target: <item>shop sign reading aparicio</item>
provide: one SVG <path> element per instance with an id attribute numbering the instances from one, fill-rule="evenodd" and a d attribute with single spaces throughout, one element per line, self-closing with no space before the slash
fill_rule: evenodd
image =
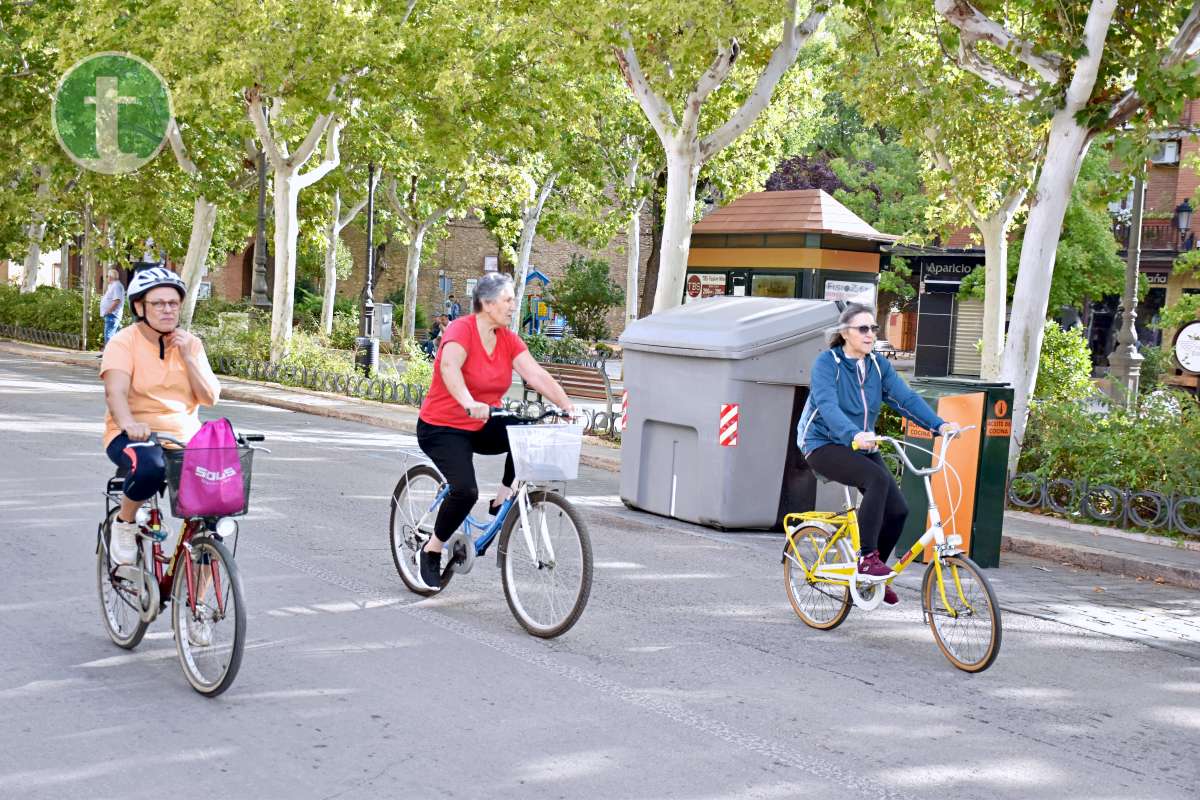
<path id="1" fill-rule="evenodd" d="M 922 266 L 923 277 L 930 278 L 942 277 L 947 278 L 956 278 L 960 279 L 970 274 L 977 267 L 981 265 L 977 262 L 925 262 Z"/>

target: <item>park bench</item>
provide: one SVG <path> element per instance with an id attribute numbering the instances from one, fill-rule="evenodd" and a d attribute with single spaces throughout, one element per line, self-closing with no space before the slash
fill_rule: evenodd
<path id="1" fill-rule="evenodd" d="M 611 383 L 604 367 L 604 361 L 599 361 L 591 364 L 577 363 L 537 362 L 561 385 L 568 396 L 573 398 L 603 401 L 610 416 L 613 412 L 614 400 Z M 529 401 L 532 395 L 541 403 L 542 396 L 522 380 L 524 401 Z"/>
<path id="2" fill-rule="evenodd" d="M 885 356 L 886 358 L 894 360 L 897 355 L 897 349 L 888 340 L 882 339 L 876 341 L 874 347 L 874 352 Z"/>

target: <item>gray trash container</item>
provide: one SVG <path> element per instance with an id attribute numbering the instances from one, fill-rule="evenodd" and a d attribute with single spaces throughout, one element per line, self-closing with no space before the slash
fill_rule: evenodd
<path id="1" fill-rule="evenodd" d="M 632 323 L 620 337 L 628 411 L 622 438 L 621 498 L 631 507 L 708 526 L 726 529 L 778 527 L 784 512 L 813 509 L 817 484 L 795 445 L 795 426 L 807 396 L 812 363 L 826 345 L 825 331 L 835 325 L 840 312 L 830 301 L 742 297 L 714 297 L 661 312 Z"/>

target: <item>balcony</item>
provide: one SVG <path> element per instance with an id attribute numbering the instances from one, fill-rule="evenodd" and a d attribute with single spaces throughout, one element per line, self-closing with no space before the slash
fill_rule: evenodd
<path id="1" fill-rule="evenodd" d="M 1191 230 L 1182 235 L 1176 227 L 1173 219 L 1144 219 L 1142 223 L 1141 249 L 1145 251 L 1150 250 L 1178 253 L 1195 248 L 1195 235 Z M 1113 234 L 1123 250 L 1127 248 L 1130 226 L 1128 222 L 1114 222 Z"/>

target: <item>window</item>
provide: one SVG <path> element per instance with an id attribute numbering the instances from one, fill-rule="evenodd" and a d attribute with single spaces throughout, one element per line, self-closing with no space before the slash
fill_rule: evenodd
<path id="1" fill-rule="evenodd" d="M 1177 165 L 1180 160 L 1180 140 L 1164 140 L 1158 143 L 1158 148 L 1151 157 L 1151 162 L 1155 164 L 1166 165 Z"/>
<path id="2" fill-rule="evenodd" d="M 752 278 L 751 295 L 757 297 L 792 298 L 796 297 L 796 278 L 792 275 L 771 275 L 755 274 Z"/>

